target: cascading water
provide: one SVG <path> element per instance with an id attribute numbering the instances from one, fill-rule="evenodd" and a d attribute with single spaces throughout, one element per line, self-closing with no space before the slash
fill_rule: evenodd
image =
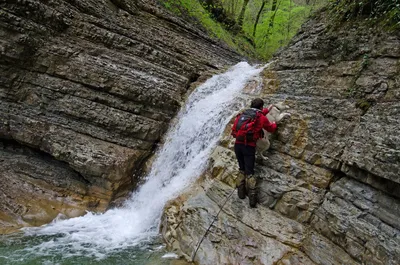
<path id="1" fill-rule="evenodd" d="M 148 242 L 152 242 L 158 234 L 158 229 L 163 207 L 167 201 L 174 198 L 193 182 L 205 169 L 209 155 L 233 114 L 233 110 L 243 103 L 239 96 L 246 82 L 251 78 L 258 75 L 262 69 L 253 67 L 243 61 L 224 73 L 211 78 L 190 95 L 185 106 L 177 116 L 177 124 L 167 133 L 165 143 L 158 152 L 150 173 L 146 176 L 146 181 L 132 196 L 123 207 L 110 210 L 102 214 L 89 213 L 84 216 L 65 220 L 59 220 L 42 227 L 24 229 L 24 236 L 17 238 L 21 249 L 11 250 L 0 245 L 0 263 L 3 264 L 33 260 L 38 256 L 46 258 L 36 259 L 43 263 L 26 263 L 30 264 L 56 264 L 57 256 L 65 259 L 83 256 L 100 259 L 106 259 L 111 255 Z M 5 238 L 8 247 L 16 238 Z M 49 260 L 54 261 L 49 263 L 43 262 Z"/>

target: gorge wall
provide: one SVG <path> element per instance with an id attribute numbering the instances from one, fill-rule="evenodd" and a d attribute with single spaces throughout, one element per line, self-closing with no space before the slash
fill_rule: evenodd
<path id="1" fill-rule="evenodd" d="M 60 213 L 69 217 L 83 214 L 86 210 L 103 211 L 114 201 L 126 195 L 138 182 L 142 163 L 152 152 L 167 128 L 169 122 L 179 108 L 189 84 L 197 79 L 202 72 L 221 68 L 235 63 L 242 59 L 238 55 L 187 23 L 166 13 L 154 1 L 128 0 L 5 0 L 0 3 L 0 221 L 0 234 L 27 225 L 39 225 L 49 222 Z"/>
<path id="2" fill-rule="evenodd" d="M 212 155 L 209 168 L 202 178 L 189 191 L 170 203 L 165 209 L 161 231 L 170 248 L 189 260 L 202 264 L 338 264 L 361 264 L 400 265 L 400 135 L 400 32 L 392 32 L 360 22 L 345 23 L 336 28 L 330 27 L 323 13 L 305 24 L 289 46 L 275 55 L 274 62 L 262 72 L 262 90 L 260 96 L 269 104 L 283 101 L 290 106 L 291 117 L 280 124 L 267 154 L 268 160 L 257 159 L 259 205 L 255 210 L 248 207 L 248 199 L 240 200 L 234 190 L 237 169 L 229 123 L 222 139 Z"/>

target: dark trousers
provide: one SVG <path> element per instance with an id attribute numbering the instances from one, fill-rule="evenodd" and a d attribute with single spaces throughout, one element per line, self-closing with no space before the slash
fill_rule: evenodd
<path id="1" fill-rule="evenodd" d="M 235 144 L 234 149 L 239 166 L 239 170 L 244 172 L 245 176 L 254 175 L 255 157 L 256 150 L 255 146 L 251 146 L 243 144 Z"/>

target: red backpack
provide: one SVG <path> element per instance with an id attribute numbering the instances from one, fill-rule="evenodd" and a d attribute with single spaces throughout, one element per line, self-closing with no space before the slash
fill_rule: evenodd
<path id="1" fill-rule="evenodd" d="M 255 131 L 260 119 L 259 119 L 262 114 L 261 111 L 254 109 L 248 109 L 241 113 L 238 114 L 233 125 L 231 135 L 239 141 L 244 143 L 251 142 L 256 142 L 260 137 L 260 132 Z"/>

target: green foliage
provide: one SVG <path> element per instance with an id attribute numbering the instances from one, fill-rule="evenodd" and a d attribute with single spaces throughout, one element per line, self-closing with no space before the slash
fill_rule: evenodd
<path id="1" fill-rule="evenodd" d="M 297 32 L 300 27 L 315 9 L 323 6 L 328 0 L 303 1 L 301 0 L 277 0 L 277 12 L 271 11 L 272 0 L 267 0 L 261 14 L 255 33 L 253 32 L 256 19 L 256 17 L 264 0 L 253 0 L 250 1 L 246 11 L 242 29 L 242 33 L 250 39 L 251 39 L 255 47 L 257 56 L 262 59 L 269 60 L 276 50 L 288 44 L 291 39 Z M 242 0 L 237 1 L 233 0 L 222 0 L 223 4 L 226 10 L 236 17 L 238 16 L 242 5 Z M 273 17 L 273 27 L 270 26 L 272 17 Z M 235 6 L 231 4 L 236 3 Z M 306 3 L 311 2 L 311 4 Z"/>
<path id="2" fill-rule="evenodd" d="M 276 13 L 271 11 L 265 11 L 259 22 L 255 36 L 255 43 L 259 56 L 265 59 L 270 58 L 275 51 L 281 47 L 286 45 L 295 34 L 310 13 L 310 8 L 305 6 L 289 6 L 289 1 L 282 1 Z M 244 26 L 244 31 L 253 34 L 253 24 L 247 22 Z M 271 16 L 274 16 L 274 23 L 272 29 L 270 26 Z"/>
<path id="3" fill-rule="evenodd" d="M 332 19 L 338 24 L 344 21 L 349 21 L 357 18 L 361 18 L 374 23 L 380 23 L 386 26 L 390 29 L 400 29 L 400 0 L 360 0 L 356 1 L 350 0 L 330 0 L 328 7 L 330 11 Z"/>
<path id="4" fill-rule="evenodd" d="M 212 1 L 204 0 L 159 0 L 167 8 L 178 15 L 187 14 L 193 18 L 207 30 L 211 36 L 221 39 L 234 49 L 249 56 L 267 60 L 270 59 L 273 53 L 282 46 L 286 45 L 295 34 L 302 24 L 310 15 L 312 11 L 324 5 L 329 0 L 277 0 L 277 11 L 271 11 L 272 0 L 250 0 L 246 10 L 242 27 L 239 30 L 233 23 L 237 22 L 238 17 L 242 8 L 243 0 L 216 0 Z M 214 8 L 217 1 L 218 3 L 218 10 L 221 5 L 223 8 L 225 20 L 230 23 L 216 23 L 221 17 L 216 17 Z M 257 25 L 256 32 L 253 32 L 257 15 L 264 1 L 266 1 Z M 214 2 L 212 9 L 204 3 Z"/>
<path id="5" fill-rule="evenodd" d="M 177 15 L 186 17 L 187 19 L 191 19 L 200 26 L 204 27 L 210 36 L 221 40 L 228 44 L 232 48 L 242 54 L 245 54 L 251 57 L 254 57 L 254 48 L 250 45 L 246 39 L 241 36 L 235 36 L 226 29 L 223 24 L 217 22 L 214 15 L 209 12 L 200 4 L 199 0 L 159 0 L 165 7 Z"/>
<path id="6" fill-rule="evenodd" d="M 242 27 L 238 30 L 234 25 L 242 8 L 243 0 L 160 0 L 166 8 L 179 15 L 185 14 L 193 18 L 207 30 L 211 36 L 221 39 L 233 48 L 242 53 L 264 59 L 269 59 L 276 50 L 283 46 L 287 45 L 302 24 L 310 15 L 312 11 L 324 5 L 329 1 L 328 8 L 333 24 L 339 25 L 344 21 L 361 18 L 374 24 L 381 23 L 389 29 L 400 29 L 400 0 L 282 0 L 277 0 L 277 11 L 271 10 L 273 0 L 250 0 L 246 10 Z M 265 3 L 264 8 L 261 13 L 254 33 L 254 24 L 263 2 Z M 209 2 L 213 3 L 210 8 Z"/>

